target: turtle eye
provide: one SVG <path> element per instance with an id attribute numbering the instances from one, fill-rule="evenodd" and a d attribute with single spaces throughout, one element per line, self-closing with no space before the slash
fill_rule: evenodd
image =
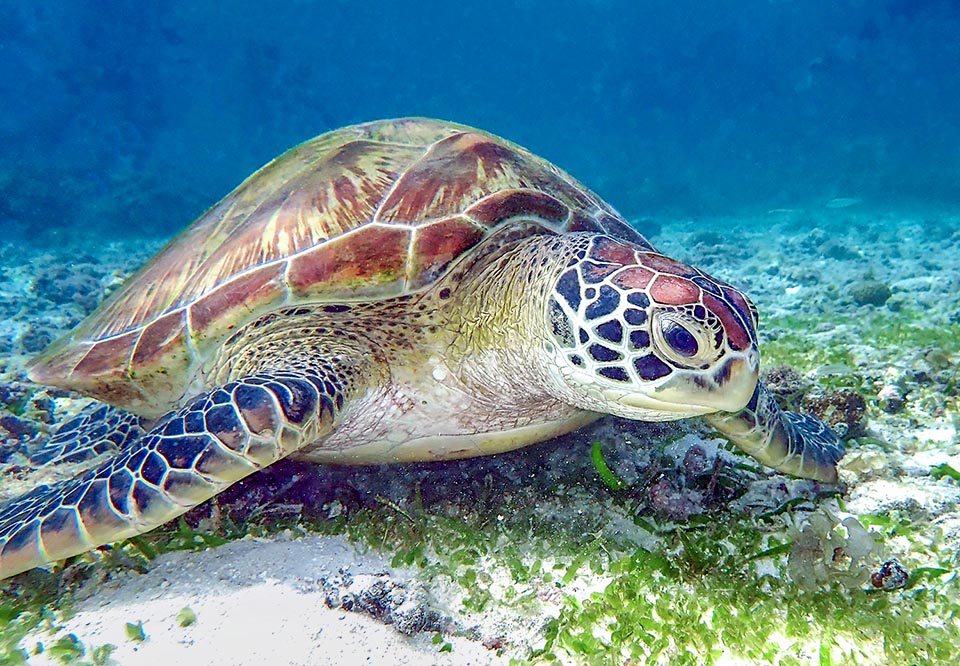
<path id="1" fill-rule="evenodd" d="M 663 338 L 670 348 L 678 354 L 684 357 L 689 358 L 696 356 L 699 350 L 699 345 L 695 336 L 683 326 L 677 322 L 671 319 L 663 319 L 661 323 Z"/>
<path id="2" fill-rule="evenodd" d="M 706 324 L 680 310 L 666 310 L 654 313 L 651 330 L 654 346 L 664 359 L 682 367 L 702 367 L 715 361 L 720 356 L 720 350 L 714 342 L 716 331 Z"/>

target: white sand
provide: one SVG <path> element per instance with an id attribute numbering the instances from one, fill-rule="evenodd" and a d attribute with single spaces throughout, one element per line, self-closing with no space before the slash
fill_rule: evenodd
<path id="1" fill-rule="evenodd" d="M 345 567 L 354 575 L 391 572 L 394 581 L 406 580 L 410 572 L 393 570 L 375 553 L 361 554 L 341 537 L 310 537 L 289 541 L 242 540 L 200 553 L 176 552 L 157 558 L 147 575 L 132 575 L 103 585 L 77 604 L 79 612 L 55 636 L 35 635 L 23 641 L 22 646 L 31 652 L 37 640 L 49 646 L 60 636 L 72 632 L 90 649 L 108 643 L 118 646 L 112 655 L 113 662 L 127 666 L 167 664 L 216 666 L 263 665 L 437 664 L 468 665 L 507 663 L 479 643 L 459 637 L 446 637 L 454 649 L 443 653 L 432 643 L 433 633 L 408 637 L 369 616 L 327 608 L 319 580 Z M 146 640 L 139 643 L 128 638 L 125 625 L 142 621 Z M 195 624 L 181 628 L 176 615 L 187 606 L 197 615 Z M 30 665 L 59 664 L 55 659 L 43 654 L 30 658 Z"/>

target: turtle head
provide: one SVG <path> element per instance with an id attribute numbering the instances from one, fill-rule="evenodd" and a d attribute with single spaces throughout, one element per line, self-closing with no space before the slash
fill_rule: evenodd
<path id="1" fill-rule="evenodd" d="M 547 307 L 548 334 L 543 347 L 552 360 L 550 371 L 564 399 L 584 409 L 644 420 L 667 420 L 721 411 L 738 412 L 748 403 L 757 385 L 759 357 L 756 334 L 757 312 L 749 300 L 734 288 L 684 264 L 646 248 L 597 235 L 568 261 L 549 295 Z"/>

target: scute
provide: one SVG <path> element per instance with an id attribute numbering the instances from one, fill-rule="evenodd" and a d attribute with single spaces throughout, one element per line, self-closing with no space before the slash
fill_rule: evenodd
<path id="1" fill-rule="evenodd" d="M 650 245 L 592 193 L 556 167 L 513 144 L 476 129 L 436 120 L 412 118 L 355 125 L 323 135 L 293 148 L 260 169 L 172 241 L 82 323 L 33 361 L 29 369 L 34 381 L 75 389 L 139 414 L 156 416 L 182 401 L 203 362 L 236 329 L 272 310 L 301 303 L 359 302 L 393 297 L 429 287 L 460 257 L 496 231 L 508 226 L 514 235 L 592 229 Z"/>

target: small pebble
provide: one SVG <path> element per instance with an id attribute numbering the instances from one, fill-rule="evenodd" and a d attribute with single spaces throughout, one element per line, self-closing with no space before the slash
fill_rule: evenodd
<path id="1" fill-rule="evenodd" d="M 888 560 L 882 564 L 879 570 L 871 575 L 871 583 L 874 588 L 881 589 L 885 591 L 892 591 L 906 587 L 909 577 L 909 572 L 895 560 Z"/>
<path id="2" fill-rule="evenodd" d="M 884 385 L 878 393 L 879 405 L 885 412 L 892 414 L 898 413 L 903 409 L 905 402 L 904 396 L 898 387 L 891 385 Z"/>

